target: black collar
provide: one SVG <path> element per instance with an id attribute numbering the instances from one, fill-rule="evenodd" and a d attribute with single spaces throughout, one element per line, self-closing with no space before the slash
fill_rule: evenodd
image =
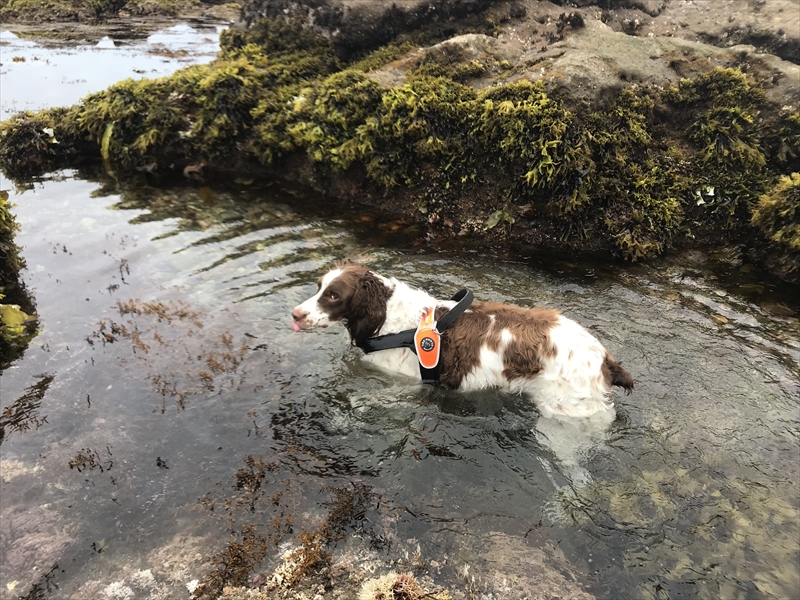
<path id="1" fill-rule="evenodd" d="M 399 332 L 370 338 L 356 345 L 366 353 L 370 353 L 383 350 L 399 348 L 408 348 L 416 353 L 414 341 L 415 329 L 410 329 Z M 454 323 L 456 319 L 464 313 L 474 300 L 474 295 L 470 290 L 465 288 L 456 293 L 451 300 L 458 303 L 437 322 L 436 329 L 441 334 Z M 424 383 L 434 383 L 438 381 L 438 366 L 434 369 L 425 369 L 420 365 L 421 375 Z"/>

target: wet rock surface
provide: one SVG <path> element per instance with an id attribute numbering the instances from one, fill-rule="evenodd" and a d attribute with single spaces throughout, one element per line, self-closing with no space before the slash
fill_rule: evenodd
<path id="1" fill-rule="evenodd" d="M 256 0 L 245 4 L 243 14 L 249 23 L 263 16 L 275 17 L 295 11 L 304 14 L 309 26 L 332 38 L 341 47 L 352 49 L 376 47 L 399 35 L 433 22 L 447 23 L 486 10 L 499 30 L 519 39 L 523 45 L 546 45 L 569 35 L 569 28 L 582 20 L 600 20 L 614 31 L 635 37 L 669 37 L 721 47 L 751 45 L 760 53 L 769 53 L 795 63 L 800 62 L 800 17 L 794 0 L 723 0 L 719 2 L 708 0 L 593 0 L 561 1 L 519 0 L 500 2 L 489 2 L 478 0 L 410 0 L 400 3 L 367 3 L 356 0 L 307 0 L 298 2 L 283 0 Z"/>
<path id="2" fill-rule="evenodd" d="M 633 84 L 664 86 L 675 84 L 682 78 L 695 78 L 716 67 L 739 68 L 764 82 L 769 99 L 779 105 L 797 103 L 800 99 L 800 15 L 790 1 L 757 4 L 753 2 L 727 2 L 724 10 L 706 3 L 682 0 L 652 3 L 652 16 L 639 7 L 646 3 L 621 3 L 618 9 L 600 8 L 599 4 L 580 3 L 572 8 L 545 1 L 510 3 L 505 13 L 502 7 L 494 7 L 500 24 L 496 36 L 474 34 L 458 36 L 431 48 L 415 50 L 408 56 L 377 70 L 373 74 L 381 83 L 397 85 L 425 54 L 447 46 L 455 46 L 464 50 L 464 59 L 499 65 L 486 76 L 476 78 L 472 84 L 481 87 L 523 79 L 533 81 L 544 79 L 549 88 L 565 96 L 596 103 L 610 100 L 623 88 Z M 747 30 L 751 35 L 737 34 Z"/>

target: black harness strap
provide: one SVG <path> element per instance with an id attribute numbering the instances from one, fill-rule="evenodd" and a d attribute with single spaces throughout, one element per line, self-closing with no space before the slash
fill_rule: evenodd
<path id="1" fill-rule="evenodd" d="M 437 322 L 437 329 L 440 333 L 449 328 L 458 317 L 462 315 L 467 308 L 471 305 L 474 300 L 474 295 L 470 290 L 465 288 L 456 293 L 450 300 L 457 302 L 457 304 Z"/>
<path id="2" fill-rule="evenodd" d="M 414 338 L 417 329 L 409 329 L 400 332 L 373 337 L 358 345 L 366 354 L 382 350 L 401 348 L 411 349 L 416 354 Z M 474 300 L 474 295 L 470 290 L 465 288 L 456 293 L 451 300 L 458 303 L 436 323 L 436 330 L 441 334 L 454 323 L 458 317 L 462 315 Z M 439 377 L 439 365 L 432 369 L 427 369 L 420 365 L 420 371 L 423 382 L 432 384 L 437 382 Z"/>

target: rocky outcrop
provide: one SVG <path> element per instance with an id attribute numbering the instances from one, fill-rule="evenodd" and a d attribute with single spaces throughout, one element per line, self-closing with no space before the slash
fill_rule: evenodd
<path id="1" fill-rule="evenodd" d="M 563 7 L 547 2 L 514 3 L 522 17 L 514 19 L 510 17 L 496 36 L 473 34 L 458 36 L 429 48 L 415 50 L 407 56 L 371 73 L 381 83 L 396 85 L 404 80 L 404 75 L 415 67 L 425 55 L 448 48 L 461 48 L 464 60 L 475 60 L 495 67 L 472 82 L 477 88 L 523 79 L 531 81 L 545 80 L 549 89 L 562 95 L 594 103 L 612 98 L 623 88 L 635 84 L 665 87 L 676 84 L 683 78 L 693 79 L 717 67 L 741 69 L 763 82 L 768 98 L 777 105 L 800 103 L 800 68 L 796 52 L 783 57 L 763 52 L 763 48 L 746 44 L 756 39 L 718 35 L 727 42 L 737 40 L 743 43 L 712 45 L 700 40 L 717 20 L 710 17 L 719 13 L 682 1 L 669 3 L 619 2 L 624 8 L 613 12 L 601 11 L 594 5 L 565 13 Z M 733 17 L 753 28 L 762 21 L 776 26 L 777 16 L 786 13 L 788 26 L 794 25 L 795 38 L 790 38 L 784 29 L 775 26 L 772 33 L 789 45 L 797 45 L 800 38 L 800 11 L 786 11 L 779 0 L 774 18 L 767 18 L 758 12 L 748 12 Z M 657 16 L 649 18 L 646 6 Z M 633 28 L 624 24 L 629 21 L 637 23 Z M 676 15 L 683 15 L 688 21 L 681 21 Z"/>
<path id="2" fill-rule="evenodd" d="M 753 46 L 756 52 L 773 54 L 784 60 L 800 63 L 800 13 L 795 0 L 615 0 L 518 0 L 499 2 L 484 0 L 404 0 L 400 2 L 364 2 L 360 0 L 250 0 L 243 9 L 244 21 L 251 23 L 264 16 L 275 17 L 291 14 L 301 14 L 308 24 L 343 48 L 359 52 L 385 44 L 401 34 L 438 24 L 453 22 L 489 9 L 491 21 L 502 27 L 503 31 L 527 45 L 548 44 L 563 33 L 563 25 L 559 25 L 559 15 L 572 13 L 586 20 L 600 20 L 614 31 L 641 38 L 671 38 L 726 48 L 742 45 Z"/>
<path id="3" fill-rule="evenodd" d="M 397 2 L 365 2 L 361 0 L 252 0 L 246 3 L 241 15 L 248 25 L 263 17 L 275 18 L 288 16 L 302 18 L 308 26 L 331 40 L 343 55 L 350 56 L 373 49 L 389 42 L 399 35 L 425 27 L 435 26 L 452 27 L 452 22 L 482 12 L 494 3 L 490 0 L 405 0 Z"/>
<path id="4" fill-rule="evenodd" d="M 601 7 L 603 20 L 615 30 L 641 37 L 672 37 L 688 41 L 701 42 L 720 47 L 728 47 L 745 44 L 754 46 L 758 52 L 774 54 L 780 58 L 796 63 L 800 62 L 800 11 L 795 0 L 625 0 L 617 1 L 611 0 L 606 2 L 580 2 Z"/>
<path id="5" fill-rule="evenodd" d="M 188 68 L 163 81 L 124 81 L 74 107 L 18 116 L 0 125 L 0 165 L 13 175 L 73 164 L 77 158 L 103 159 L 115 172 L 164 183 L 169 177 L 284 176 L 321 189 L 349 202 L 373 205 L 425 223 L 438 235 L 609 253 L 634 261 L 680 247 L 731 242 L 745 245 L 777 274 L 792 281 L 800 278 L 795 212 L 800 158 L 800 65 L 762 50 L 773 45 L 728 45 L 734 35 L 709 45 L 711 26 L 726 27 L 702 0 L 576 2 L 577 6 L 535 0 L 489 3 L 449 0 L 392 4 L 315 0 L 291 2 L 256 0 L 245 14 L 274 16 L 222 33 L 220 57 L 212 64 Z M 774 12 L 788 8 L 779 1 L 760 7 L 731 0 L 729 6 L 749 7 L 732 20 L 780 36 Z"/>

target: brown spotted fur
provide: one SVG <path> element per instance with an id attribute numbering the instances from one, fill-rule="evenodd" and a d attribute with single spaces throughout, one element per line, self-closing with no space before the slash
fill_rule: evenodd
<path id="1" fill-rule="evenodd" d="M 440 383 L 452 388 L 457 388 L 465 376 L 480 364 L 479 355 L 481 346 L 485 344 L 491 351 L 499 348 L 501 331 L 507 328 L 515 337 L 504 352 L 504 375 L 508 380 L 535 375 L 540 369 L 540 358 L 555 355 L 548 332 L 555 326 L 559 315 L 558 311 L 541 307 L 527 308 L 494 302 L 476 302 L 442 334 L 441 374 Z M 447 313 L 447 309 L 437 309 L 436 316 L 437 320 Z M 494 324 L 490 316 L 494 315 Z"/>

